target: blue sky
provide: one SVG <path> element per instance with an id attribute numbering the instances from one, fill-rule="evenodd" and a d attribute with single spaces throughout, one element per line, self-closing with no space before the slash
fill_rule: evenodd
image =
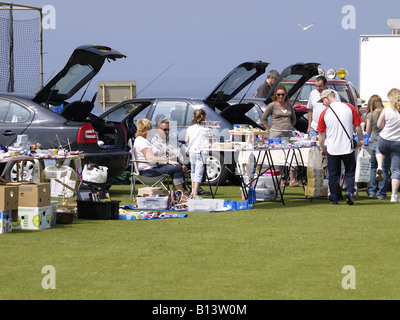
<path id="1" fill-rule="evenodd" d="M 349 73 L 348 79 L 358 86 L 359 35 L 372 34 L 390 34 L 387 18 L 400 18 L 393 15 L 400 10 L 400 1 L 348 0 L 316 1 L 312 0 L 294 1 L 238 0 L 128 0 L 105 1 L 101 0 L 35 1 L 26 0 L 19 2 L 27 5 L 38 6 L 53 5 L 55 9 L 55 29 L 44 29 L 44 81 L 62 68 L 75 47 L 84 44 L 96 44 L 107 45 L 127 55 L 127 59 L 121 60 L 105 65 L 96 78 L 88 92 L 97 90 L 97 81 L 108 80 L 136 80 L 138 93 L 172 64 L 174 65 L 142 93 L 140 97 L 161 96 L 176 96 L 205 97 L 228 72 L 244 61 L 262 60 L 270 63 L 269 69 L 281 70 L 291 64 L 298 62 L 319 62 L 323 69 L 345 67 Z M 304 32 L 297 23 L 305 25 L 316 24 Z M 254 92 L 262 78 L 249 91 Z M 347 27 L 352 24 L 352 29 L 343 28 L 343 21 Z M 352 12 L 346 11 L 347 6 L 353 8 Z"/>

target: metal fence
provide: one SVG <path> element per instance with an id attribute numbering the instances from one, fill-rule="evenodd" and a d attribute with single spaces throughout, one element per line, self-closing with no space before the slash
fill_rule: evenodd
<path id="1" fill-rule="evenodd" d="M 0 2 L 0 92 L 19 92 L 36 93 L 43 85 L 43 62 L 42 27 L 42 12 L 41 8 L 10 3 Z"/>

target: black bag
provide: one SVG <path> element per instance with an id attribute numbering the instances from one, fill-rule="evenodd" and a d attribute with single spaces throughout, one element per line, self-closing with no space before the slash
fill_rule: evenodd
<path id="1" fill-rule="evenodd" d="M 358 145 L 357 141 L 353 138 L 352 140 L 351 138 L 351 141 L 352 149 L 356 149 Z"/>

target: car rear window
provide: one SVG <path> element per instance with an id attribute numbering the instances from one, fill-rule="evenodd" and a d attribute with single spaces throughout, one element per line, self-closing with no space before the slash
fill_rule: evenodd
<path id="1" fill-rule="evenodd" d="M 354 105 L 354 102 L 352 100 L 350 94 L 349 96 L 349 91 L 346 85 L 342 84 L 328 84 L 328 87 L 337 91 L 340 97 L 341 101 L 342 102 L 349 103 L 353 105 Z"/>

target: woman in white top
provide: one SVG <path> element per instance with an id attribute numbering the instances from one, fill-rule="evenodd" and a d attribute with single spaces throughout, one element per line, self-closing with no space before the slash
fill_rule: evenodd
<path id="1" fill-rule="evenodd" d="M 184 181 L 182 167 L 179 162 L 170 160 L 168 157 L 162 157 L 158 156 L 158 150 L 147 138 L 148 133 L 152 128 L 152 122 L 146 119 L 139 119 L 137 122 L 137 132 L 133 147 L 138 164 L 138 168 L 141 175 L 150 177 L 157 176 L 167 173 L 172 177 L 175 190 L 182 190 L 183 183 Z M 138 162 L 143 161 L 145 162 Z"/>
<path id="2" fill-rule="evenodd" d="M 391 202 L 400 202 L 400 200 L 397 194 L 400 184 L 400 89 L 394 88 L 388 92 L 389 105 L 383 109 L 377 123 L 378 128 L 382 128 L 378 141 L 378 147 L 376 151 L 376 156 L 378 164 L 376 179 L 381 182 L 382 176 L 383 171 L 382 166 L 385 156 L 391 155 L 392 187 L 392 191 Z"/>
<path id="3" fill-rule="evenodd" d="M 201 122 L 206 120 L 206 112 L 202 109 L 196 109 L 194 113 L 192 121 L 192 125 L 188 127 L 186 135 L 185 142 L 188 143 L 188 147 L 187 151 L 190 155 L 191 170 L 192 192 L 190 196 L 193 198 L 197 198 L 199 188 L 202 181 L 204 170 L 204 166 L 201 155 L 202 133 L 203 127 L 201 126 Z"/>

